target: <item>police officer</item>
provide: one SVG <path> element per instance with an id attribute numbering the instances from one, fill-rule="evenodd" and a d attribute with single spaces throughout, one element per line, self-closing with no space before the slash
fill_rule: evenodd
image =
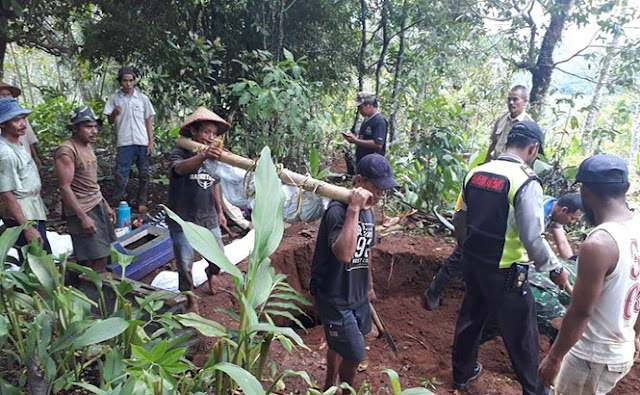
<path id="1" fill-rule="evenodd" d="M 483 328 L 490 316 L 496 319 L 518 380 L 522 386 L 523 394 L 547 394 L 546 390 L 538 378 L 538 334 L 534 301 L 527 279 L 530 262 L 534 262 L 537 271 L 548 272 L 553 282 L 563 288 L 567 282 L 568 273 L 564 270 L 543 236 L 544 226 L 542 190 L 539 179 L 529 166 L 536 160 L 538 152 L 543 153 L 543 132 L 536 123 L 529 121 L 517 122 L 512 128 L 506 144 L 506 151 L 495 160 L 477 167 L 468 173 L 464 181 L 462 210 L 466 212 L 466 238 L 462 248 L 466 293 L 458 318 L 452 352 L 454 388 L 463 389 L 472 380 L 478 377 L 482 370 L 482 365 L 477 362 L 478 348 Z"/>

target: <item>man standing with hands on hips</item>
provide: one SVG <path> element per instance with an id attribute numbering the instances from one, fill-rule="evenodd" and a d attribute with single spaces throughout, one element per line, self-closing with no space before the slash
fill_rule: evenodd
<path id="1" fill-rule="evenodd" d="M 149 157 L 153 151 L 153 118 L 155 111 L 148 97 L 135 88 L 137 73 L 132 67 L 121 67 L 118 72 L 118 79 L 121 90 L 113 94 L 107 101 L 103 114 L 107 116 L 109 123 L 117 126 L 116 183 L 113 194 L 113 200 L 114 204 L 124 199 L 132 165 L 135 161 L 138 172 L 139 181 L 138 190 L 138 212 L 143 213 L 147 211 L 149 175 Z"/>

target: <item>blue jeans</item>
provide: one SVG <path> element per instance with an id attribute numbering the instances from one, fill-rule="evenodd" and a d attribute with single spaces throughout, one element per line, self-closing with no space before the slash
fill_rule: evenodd
<path id="1" fill-rule="evenodd" d="M 116 182 L 113 194 L 113 200 L 116 202 L 124 200 L 126 190 L 132 165 L 135 163 L 138 171 L 138 180 L 139 180 L 137 201 L 139 205 L 146 205 L 148 200 L 147 194 L 149 182 L 149 160 L 146 151 L 148 146 L 138 145 L 131 145 L 127 146 L 117 147 L 116 166 Z"/>
<path id="2" fill-rule="evenodd" d="M 179 291 L 188 291 L 194 289 L 192 270 L 195 253 L 193 248 L 188 242 L 187 238 L 182 230 L 175 230 L 170 228 L 170 233 L 173 243 L 174 252 L 179 276 Z M 215 237 L 220 248 L 224 248 L 220 227 L 217 226 L 209 230 Z M 220 272 L 220 268 L 211 262 L 209 262 L 209 266 L 206 271 L 208 277 L 216 275 Z"/>

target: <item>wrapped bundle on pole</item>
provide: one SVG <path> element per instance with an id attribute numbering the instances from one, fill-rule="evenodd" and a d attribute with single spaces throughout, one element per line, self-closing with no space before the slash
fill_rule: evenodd
<path id="1" fill-rule="evenodd" d="M 308 175 L 303 175 L 283 168 L 277 173 L 280 179 L 284 184 L 292 185 L 328 198 L 348 204 L 349 201 L 350 189 L 338 186 L 322 181 L 314 179 Z M 257 160 L 246 158 L 227 151 L 223 151 L 218 160 L 229 165 L 253 172 L 256 168 Z M 208 146 L 194 141 L 180 135 L 175 142 L 178 146 L 196 153 L 201 153 L 207 150 Z M 370 202 L 367 206 L 372 206 L 374 202 Z"/>

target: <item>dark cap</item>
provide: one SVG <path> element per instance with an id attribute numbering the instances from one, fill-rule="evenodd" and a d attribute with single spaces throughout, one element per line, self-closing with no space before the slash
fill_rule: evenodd
<path id="1" fill-rule="evenodd" d="M 377 188 L 384 190 L 400 187 L 393 178 L 391 166 L 384 156 L 376 153 L 365 155 L 358 163 L 356 170 L 356 174 L 358 174 L 372 182 Z"/>
<path id="2" fill-rule="evenodd" d="M 125 66 L 123 67 L 122 67 L 118 70 L 118 74 L 117 78 L 119 82 L 125 74 L 129 74 L 133 76 L 135 80 L 136 77 L 137 79 L 137 74 L 134 68 L 133 67 Z"/>
<path id="3" fill-rule="evenodd" d="M 628 170 L 627 165 L 623 159 L 615 155 L 603 154 L 598 154 L 585 159 L 580 165 L 576 178 L 576 182 L 589 183 L 623 183 L 628 182 Z"/>
<path id="4" fill-rule="evenodd" d="M 91 107 L 84 105 L 73 109 L 70 114 L 70 124 L 66 125 L 67 130 L 72 130 L 72 126 L 84 122 L 89 121 L 93 121 L 97 122 L 100 127 L 103 123 L 103 119 L 97 118 Z"/>
<path id="5" fill-rule="evenodd" d="M 364 91 L 362 91 L 357 93 L 356 98 L 354 104 L 355 107 L 358 107 L 364 104 L 372 104 L 376 101 L 376 97 L 375 93 Z"/>
<path id="6" fill-rule="evenodd" d="M 544 155 L 543 145 L 544 143 L 544 133 L 537 123 L 530 121 L 521 121 L 513 125 L 509 134 L 508 139 L 509 140 L 513 139 L 511 138 L 526 137 L 531 138 L 537 140 L 539 143 L 539 153 Z"/>

